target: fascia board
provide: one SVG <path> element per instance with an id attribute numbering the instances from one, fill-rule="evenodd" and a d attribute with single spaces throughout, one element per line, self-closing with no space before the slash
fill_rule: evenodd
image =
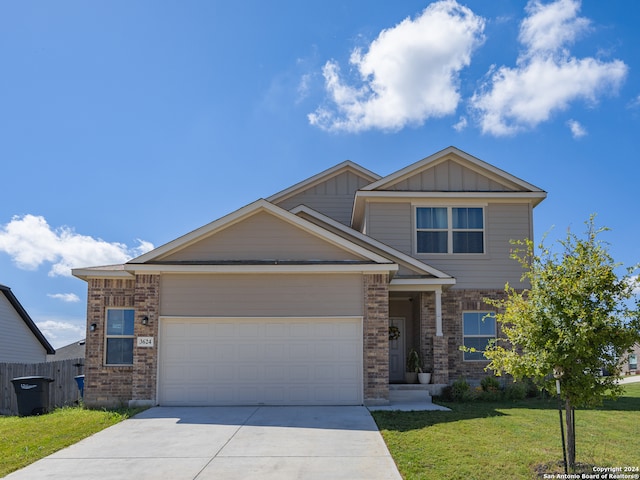
<path id="1" fill-rule="evenodd" d="M 348 265 L 332 264 L 313 265 L 305 264 L 296 265 L 286 264 L 262 265 L 180 265 L 146 264 L 129 264 L 125 267 L 127 271 L 132 274 L 142 273 L 195 274 L 276 274 L 310 273 L 390 273 L 398 270 L 398 265 L 393 263 L 384 264 L 352 264 Z"/>
<path id="2" fill-rule="evenodd" d="M 412 267 L 439 278 L 451 278 L 449 275 L 426 264 L 395 249 L 344 225 L 304 205 L 301 205 L 291 210 L 291 213 L 297 214 L 303 212 L 333 227 L 342 231 L 346 234 L 354 237 L 366 243 L 387 253 L 396 259 L 405 263 Z"/>
<path id="3" fill-rule="evenodd" d="M 86 281 L 90 278 L 131 278 L 132 274 L 124 270 L 106 270 L 90 268 L 77 268 L 72 270 L 72 275 L 76 277 Z"/>
<path id="4" fill-rule="evenodd" d="M 456 279 L 452 278 L 444 279 L 404 279 L 396 277 L 392 279 L 389 285 L 389 291 L 433 291 L 450 288 L 452 286 L 456 284 Z"/>
<path id="5" fill-rule="evenodd" d="M 454 192 L 444 191 L 358 191 L 355 198 L 398 198 L 402 199 L 413 198 L 446 198 L 444 199 L 459 198 L 463 199 L 470 198 L 475 198 L 491 200 L 516 200 L 543 199 L 547 196 L 546 192 L 539 191 L 535 192 L 503 192 L 459 191 Z"/>

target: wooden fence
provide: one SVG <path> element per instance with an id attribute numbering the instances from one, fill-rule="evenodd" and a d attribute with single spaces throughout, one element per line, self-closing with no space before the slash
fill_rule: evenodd
<path id="1" fill-rule="evenodd" d="M 49 385 L 49 409 L 61 406 L 68 406 L 77 405 L 80 399 L 80 394 L 77 383 L 74 377 L 83 374 L 84 359 L 78 358 L 51 362 L 32 364 L 0 363 L 0 415 L 18 415 L 17 397 L 11 380 L 14 378 L 28 376 L 41 376 L 55 379 Z"/>

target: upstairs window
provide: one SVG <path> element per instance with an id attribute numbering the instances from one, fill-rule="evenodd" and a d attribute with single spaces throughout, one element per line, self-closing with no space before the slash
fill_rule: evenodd
<path id="1" fill-rule="evenodd" d="M 416 207 L 416 253 L 484 253 L 484 213 L 482 207 Z"/>
<path id="2" fill-rule="evenodd" d="M 134 322 L 135 311 L 132 309 L 108 309 L 106 323 L 106 365 L 133 365 Z"/>

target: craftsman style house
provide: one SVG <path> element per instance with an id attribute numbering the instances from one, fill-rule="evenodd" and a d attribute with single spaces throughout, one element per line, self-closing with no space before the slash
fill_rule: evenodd
<path id="1" fill-rule="evenodd" d="M 156 405 L 254 405 L 385 404 L 391 383 L 403 382 L 407 352 L 413 348 L 421 354 L 423 370 L 432 372 L 432 383 L 447 384 L 461 376 L 473 379 L 486 375 L 482 347 L 499 333 L 484 298 L 503 296 L 505 283 L 519 287 L 522 270 L 510 257 L 511 239 L 533 238 L 533 208 L 547 196 L 543 190 L 451 146 L 383 178 L 348 160 L 270 197 L 255 202 L 122 265 L 75 269 L 74 275 L 88 282 L 85 400 L 90 406 L 122 403 Z M 478 349 L 474 352 L 462 352 L 462 345 Z"/>

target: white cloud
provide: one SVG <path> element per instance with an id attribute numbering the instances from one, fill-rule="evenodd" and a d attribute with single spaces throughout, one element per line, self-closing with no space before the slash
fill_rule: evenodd
<path id="1" fill-rule="evenodd" d="M 464 130 L 467 126 L 468 122 L 466 117 L 462 116 L 457 123 L 453 125 L 453 128 L 458 132 L 460 132 Z"/>
<path id="2" fill-rule="evenodd" d="M 529 16 L 522 21 L 519 39 L 526 49 L 518 56 L 516 68 L 502 67 L 490 70 L 482 87 L 471 99 L 472 110 L 477 114 L 483 132 L 497 136 L 508 135 L 531 128 L 550 118 L 553 113 L 564 110 L 574 101 L 582 99 L 595 104 L 600 93 L 615 92 L 627 76 L 628 66 L 619 60 L 606 62 L 590 57 L 578 59 L 570 56 L 567 46 L 588 29 L 589 20 L 577 16 L 580 5 L 579 0 L 561 0 L 545 5 L 535 0 L 526 5 Z"/>
<path id="3" fill-rule="evenodd" d="M 590 22 L 587 18 L 577 16 L 580 8 L 580 0 L 559 0 L 553 3 L 544 5 L 539 0 L 534 0 L 527 3 L 526 10 L 529 16 L 524 19 L 521 25 L 519 39 L 522 44 L 526 46 L 530 54 L 546 52 L 552 53 L 562 48 L 567 44 L 572 43 L 577 37 L 588 29 Z"/>
<path id="4" fill-rule="evenodd" d="M 568 121 L 567 120 L 567 125 L 570 129 L 573 137 L 577 139 L 587 135 L 587 131 L 586 130 L 578 121 L 572 119 Z"/>
<path id="5" fill-rule="evenodd" d="M 633 286 L 633 290 L 632 291 L 634 295 L 639 295 L 640 297 L 640 276 L 636 275 L 629 278 L 629 284 Z"/>
<path id="6" fill-rule="evenodd" d="M 359 49 L 352 50 L 349 62 L 359 75 L 359 86 L 352 86 L 344 81 L 338 63 L 333 60 L 327 62 L 323 69 L 326 90 L 330 99 L 328 106 L 319 107 L 315 112 L 308 115 L 309 122 L 325 130 L 357 132 L 373 129 L 396 131 L 409 124 L 417 125 L 432 117 L 440 117 L 454 113 L 460 101 L 458 88 L 460 71 L 470 64 L 472 52 L 483 42 L 484 19 L 476 15 L 468 8 L 460 5 L 454 0 L 441 0 L 431 4 L 415 19 L 408 18 L 392 28 L 383 30 L 369 46 L 366 54 Z"/>
<path id="7" fill-rule="evenodd" d="M 80 340 L 86 336 L 86 326 L 80 321 L 76 324 L 70 322 L 65 320 L 45 320 L 43 321 L 36 321 L 36 324 L 45 337 L 54 348 L 59 348 L 70 344 L 76 341 Z"/>
<path id="8" fill-rule="evenodd" d="M 78 234 L 68 227 L 61 227 L 54 229 L 47 223 L 44 217 L 27 214 L 23 216 L 15 216 L 8 224 L 0 226 L 0 251 L 7 253 L 19 268 L 27 270 L 34 270 L 44 263 L 52 263 L 48 276 L 70 276 L 72 268 L 88 266 L 116 264 L 123 263 L 152 249 L 153 245 L 149 241 L 137 240 L 139 246 L 131 247 L 121 243 L 110 243 L 100 239 Z"/>
<path id="9" fill-rule="evenodd" d="M 57 294 L 47 294 L 47 296 L 54 299 L 58 299 L 64 302 L 71 303 L 76 303 L 80 301 L 80 299 L 76 294 L 72 293 L 68 293 L 64 294 L 63 293 L 59 293 Z"/>

